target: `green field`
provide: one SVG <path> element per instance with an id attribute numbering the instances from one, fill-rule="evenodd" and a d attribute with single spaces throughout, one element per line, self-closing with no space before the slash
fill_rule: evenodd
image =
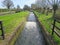
<path id="1" fill-rule="evenodd" d="M 51 36 L 52 32 L 52 27 L 51 27 L 53 22 L 52 13 L 49 13 L 48 17 L 46 14 L 41 14 L 37 12 L 34 13 L 36 14 L 38 18 L 46 29 L 46 32 L 47 30 L 50 34 Z M 58 45 L 60 45 L 60 39 L 54 32 L 53 38 L 54 40 L 57 44 Z M 58 23 L 55 24 L 59 27 L 60 27 L 60 24 Z"/>
<path id="2" fill-rule="evenodd" d="M 4 31 L 5 35 L 5 39 L 6 38 L 12 34 L 13 34 L 13 33 L 15 30 L 18 25 L 19 27 L 19 25 L 23 20 L 24 22 L 29 13 L 28 11 L 23 12 L 25 11 L 13 14 L 9 14 L 0 16 L 0 21 L 4 22 L 3 23 Z M 0 34 L 1 36 L 1 32 L 0 30 Z"/>

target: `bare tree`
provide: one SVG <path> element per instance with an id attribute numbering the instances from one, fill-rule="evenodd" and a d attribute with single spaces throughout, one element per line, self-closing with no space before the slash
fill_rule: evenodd
<path id="1" fill-rule="evenodd" d="M 3 2 L 3 6 L 7 7 L 7 9 L 9 9 L 14 6 L 13 2 L 10 0 L 4 0 Z"/>
<path id="2" fill-rule="evenodd" d="M 46 6 L 46 0 L 38 0 L 36 1 L 37 7 L 39 7 L 43 10 L 41 10 L 43 14 L 45 12 Z"/>
<path id="3" fill-rule="evenodd" d="M 21 10 L 20 6 L 18 4 L 17 7 L 16 12 L 20 12 Z"/>
<path id="4" fill-rule="evenodd" d="M 47 7 L 46 11 L 46 15 L 48 15 L 49 11 L 49 7 Z"/>
<path id="5" fill-rule="evenodd" d="M 22 9 L 30 11 L 31 8 L 27 5 L 24 5 L 24 8 Z"/>
<path id="6" fill-rule="evenodd" d="M 53 18 L 55 14 L 56 16 L 56 10 L 58 9 L 60 2 L 60 0 L 47 0 L 48 2 L 52 7 L 54 12 L 53 13 Z"/>
<path id="7" fill-rule="evenodd" d="M 41 8 L 37 10 L 39 10 L 39 12 L 42 12 L 42 5 L 41 4 L 42 0 L 37 0 L 36 3 L 37 8 Z"/>
<path id="8" fill-rule="evenodd" d="M 48 3 L 47 4 L 47 0 L 46 1 L 46 15 L 48 15 L 50 7 Z"/>
<path id="9" fill-rule="evenodd" d="M 37 8 L 37 5 L 35 4 L 31 4 L 31 9 L 33 9 L 33 10 Z"/>

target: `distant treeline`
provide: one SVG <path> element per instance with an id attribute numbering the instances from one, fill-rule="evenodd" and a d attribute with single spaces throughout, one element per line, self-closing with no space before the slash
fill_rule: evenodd
<path id="1" fill-rule="evenodd" d="M 0 12 L 6 12 L 10 10 L 7 9 L 0 9 Z"/>
<path id="2" fill-rule="evenodd" d="M 0 9 L 0 12 L 8 12 L 10 10 L 6 9 Z M 13 8 L 11 11 L 15 11 Z"/>

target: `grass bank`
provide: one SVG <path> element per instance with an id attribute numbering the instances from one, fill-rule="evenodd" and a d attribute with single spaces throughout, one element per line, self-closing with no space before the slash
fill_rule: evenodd
<path id="1" fill-rule="evenodd" d="M 53 37 L 51 34 L 52 34 L 52 26 L 53 20 L 52 15 L 53 17 L 52 13 L 49 13 L 49 15 L 43 14 L 41 14 L 37 12 L 35 12 L 35 13 L 42 24 L 46 29 L 46 31 L 48 31 L 51 36 L 52 36 L 54 40 L 57 44 L 58 45 L 60 45 L 60 38 L 54 33 Z M 55 24 L 59 27 L 60 27 L 60 24 L 58 23 Z M 59 32 L 59 31 L 58 30 L 58 32 Z"/>
<path id="2" fill-rule="evenodd" d="M 2 16 L 0 16 L 0 21 L 4 22 L 3 23 L 4 30 L 5 36 L 5 40 L 0 40 L 0 44 L 2 45 L 3 42 L 5 45 L 5 41 L 6 43 L 7 41 L 11 36 L 13 33 L 13 32 L 17 31 L 15 29 L 17 28 L 20 23 L 22 23 L 22 21 L 25 21 L 27 16 L 28 16 L 29 12 L 28 11 L 25 11 L 21 12 L 13 14 L 9 14 Z M 1 36 L 1 32 L 0 30 L 0 34 Z"/>

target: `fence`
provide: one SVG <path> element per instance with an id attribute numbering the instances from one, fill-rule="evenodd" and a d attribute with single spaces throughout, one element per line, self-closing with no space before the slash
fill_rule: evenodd
<path id="1" fill-rule="evenodd" d="M 56 26 L 56 21 L 57 23 L 60 23 L 60 17 L 57 17 L 58 16 L 54 17 L 54 22 L 53 22 L 52 36 L 54 34 L 54 32 L 57 34 L 58 37 L 60 37 L 60 35 L 59 32 L 57 30 L 59 30 L 60 31 L 60 28 Z M 56 30 L 56 29 L 58 29 Z"/>
<path id="2" fill-rule="evenodd" d="M 2 21 L 0 21 L 0 29 L 2 33 L 1 35 L 3 40 L 4 40 L 4 33 L 2 23 Z"/>

